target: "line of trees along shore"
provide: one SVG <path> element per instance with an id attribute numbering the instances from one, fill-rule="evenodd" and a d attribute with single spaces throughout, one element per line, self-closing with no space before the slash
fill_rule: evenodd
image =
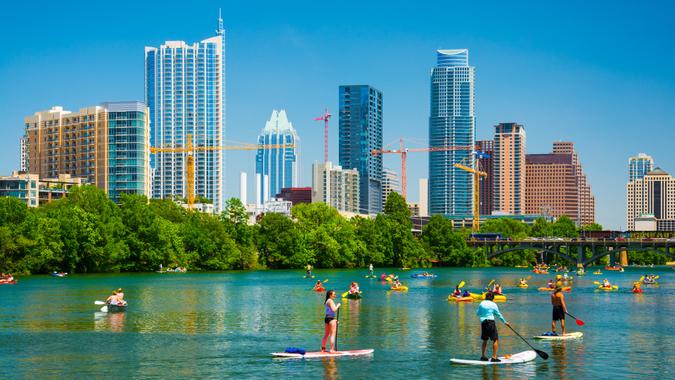
<path id="1" fill-rule="evenodd" d="M 38 208 L 28 208 L 20 199 L 0 197 L 0 271 L 25 274 L 58 272 L 83 273 L 158 270 L 160 263 L 165 267 L 181 266 L 194 270 L 211 270 L 301 268 L 309 264 L 317 268 L 355 268 L 369 265 L 395 267 L 430 266 L 435 260 L 451 266 L 522 265 L 535 263 L 535 251 L 508 253 L 487 262 L 483 251 L 467 247 L 468 230 L 454 230 L 450 221 L 440 216 L 432 217 L 419 237 L 412 234 L 410 216 L 405 200 L 398 193 L 392 193 L 387 200 L 383 213 L 373 219 L 359 218 L 345 219 L 334 209 L 322 203 L 296 205 L 292 209 L 292 218 L 272 213 L 265 214 L 256 225 L 248 225 L 246 210 L 236 197 L 227 201 L 225 211 L 218 216 L 188 211 L 169 200 L 150 200 L 140 195 L 123 195 L 119 206 L 113 203 L 104 192 L 91 185 L 72 188 L 69 196 Z M 509 219 L 490 220 L 483 224 L 480 232 L 499 232 L 505 237 L 548 236 L 573 237 L 579 234 L 573 222 L 563 217 L 552 223 L 538 219 L 532 227 Z M 645 253 L 631 258 L 638 263 L 663 263 L 666 259 L 661 255 Z"/>

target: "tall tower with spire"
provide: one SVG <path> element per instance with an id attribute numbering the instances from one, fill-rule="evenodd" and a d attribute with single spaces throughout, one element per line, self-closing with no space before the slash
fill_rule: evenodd
<path id="1" fill-rule="evenodd" d="M 226 125 L 225 114 L 225 34 L 222 17 L 219 11 L 218 28 L 215 36 L 190 44 L 183 41 L 167 41 L 158 47 L 145 47 L 145 99 L 150 111 L 151 130 L 150 137 L 151 146 L 175 147 L 186 147 L 190 138 L 194 146 L 203 147 L 224 145 Z M 195 164 L 194 194 L 210 199 L 216 212 L 222 211 L 224 203 L 225 156 L 223 150 L 200 150 L 193 153 Z M 153 198 L 186 197 L 188 183 L 186 173 L 187 153 L 160 152 L 154 155 L 151 161 L 153 181 Z"/>

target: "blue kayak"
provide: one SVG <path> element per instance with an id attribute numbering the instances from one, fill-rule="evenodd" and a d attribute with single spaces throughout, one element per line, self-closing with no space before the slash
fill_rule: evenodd
<path id="1" fill-rule="evenodd" d="M 417 274 L 413 274 L 409 277 L 414 278 L 434 278 L 438 276 L 434 274 L 427 274 L 427 275 L 419 273 L 415 273 Z"/>

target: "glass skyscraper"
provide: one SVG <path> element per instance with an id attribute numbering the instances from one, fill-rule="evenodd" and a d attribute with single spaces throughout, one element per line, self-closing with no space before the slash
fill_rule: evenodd
<path id="1" fill-rule="evenodd" d="M 288 120 L 287 116 L 284 110 L 273 110 L 272 114 L 258 138 L 258 145 L 282 144 L 287 145 L 293 145 L 296 147 L 275 148 L 267 149 L 259 148 L 256 157 L 256 175 L 260 175 L 261 181 L 264 180 L 264 176 L 267 175 L 269 190 L 269 196 L 274 197 L 280 193 L 282 188 L 293 187 L 298 187 L 299 163 L 299 144 L 300 140 L 296 131 Z M 266 201 L 264 192 L 255 195 L 260 199 L 256 200 L 262 204 Z"/>
<path id="2" fill-rule="evenodd" d="M 458 146 L 475 146 L 474 85 L 475 67 L 469 66 L 468 49 L 437 50 L 437 65 L 433 69 L 431 75 L 431 94 L 429 128 L 429 148 L 436 148 Z M 434 214 L 459 215 L 471 215 L 473 202 L 472 174 L 454 167 L 453 165 L 462 161 L 471 165 L 471 150 L 448 150 L 429 153 L 429 213 Z"/>
<path id="3" fill-rule="evenodd" d="M 383 99 L 382 92 L 368 85 L 344 85 L 339 87 L 339 165 L 346 169 L 356 169 L 359 173 L 359 196 L 360 212 L 374 214 L 382 211 L 382 187 L 383 173 L 382 154 L 373 155 L 372 150 L 382 150 L 383 116 Z"/>
<path id="4" fill-rule="evenodd" d="M 652 157 L 644 153 L 639 153 L 638 155 L 629 158 L 629 182 L 644 178 L 645 175 L 652 170 L 654 164 Z"/>
<path id="5" fill-rule="evenodd" d="M 145 47 L 146 84 L 145 89 L 146 102 L 150 110 L 151 132 L 151 145 L 155 147 L 181 148 L 187 146 L 190 136 L 195 147 L 212 147 L 224 145 L 225 131 L 225 39 L 222 18 L 219 18 L 217 36 L 189 45 L 182 41 L 167 41 L 159 47 Z M 212 200 L 216 212 L 223 210 L 223 195 L 225 163 L 224 152 L 220 150 L 197 150 L 193 152 L 195 164 L 194 194 Z M 169 198 L 175 195 L 187 197 L 187 177 L 186 172 L 187 152 L 164 152 L 153 155 L 151 162 L 153 170 L 153 197 L 158 198 Z"/>

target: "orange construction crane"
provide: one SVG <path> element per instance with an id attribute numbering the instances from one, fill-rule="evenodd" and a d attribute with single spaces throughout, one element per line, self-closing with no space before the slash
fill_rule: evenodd
<path id="1" fill-rule="evenodd" d="M 402 195 L 405 200 L 407 197 L 407 154 L 411 152 L 435 152 L 459 150 L 467 150 L 472 151 L 477 147 L 471 146 L 458 146 L 440 147 L 418 148 L 405 148 L 403 142 L 403 138 L 400 138 L 399 143 L 399 149 L 392 149 L 372 150 L 372 155 L 385 154 L 399 154 L 401 157 L 401 179 Z"/>
<path id="2" fill-rule="evenodd" d="M 458 163 L 454 164 L 454 168 L 455 167 L 473 174 L 473 213 L 472 232 L 478 232 L 480 228 L 480 177 L 487 177 L 487 173 L 480 170 L 478 166 L 478 162 L 476 159 L 476 169 L 462 163 Z"/>
<path id="3" fill-rule="evenodd" d="M 159 153 L 187 153 L 186 177 L 187 181 L 187 203 L 188 209 L 192 209 L 195 198 L 195 172 L 194 153 L 208 151 L 233 150 L 249 150 L 284 148 L 294 148 L 295 144 L 246 144 L 235 146 L 193 146 L 193 135 L 187 134 L 185 147 L 150 147 L 150 152 L 154 154 Z"/>

